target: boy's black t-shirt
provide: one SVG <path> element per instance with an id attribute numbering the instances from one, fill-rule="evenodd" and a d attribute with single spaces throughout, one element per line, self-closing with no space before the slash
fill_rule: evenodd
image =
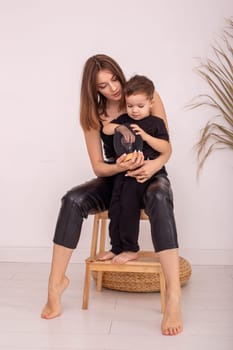
<path id="1" fill-rule="evenodd" d="M 116 119 L 111 122 L 114 123 L 121 125 L 124 124 L 129 127 L 131 123 L 132 124 L 136 124 L 141 128 L 147 133 L 153 137 L 154 137 L 168 141 L 169 141 L 169 136 L 165 125 L 163 119 L 160 118 L 155 116 L 149 116 L 144 118 L 140 120 L 135 120 L 130 117 L 126 114 L 123 114 Z M 146 159 L 156 159 L 160 154 L 161 153 L 155 150 L 145 142 L 143 142 L 142 150 L 144 155 L 145 160 Z"/>
<path id="2" fill-rule="evenodd" d="M 149 116 L 144 118 L 140 120 L 135 120 L 131 118 L 128 114 L 122 114 L 116 119 L 111 121 L 111 123 L 120 124 L 118 125 L 127 124 L 136 124 L 140 127 L 147 133 L 154 137 L 168 141 L 169 141 L 169 136 L 163 119 L 156 116 Z M 101 129 L 101 136 L 103 143 L 103 147 L 105 156 L 107 160 L 111 162 L 115 162 L 117 157 L 114 147 L 113 142 L 113 135 L 107 135 L 103 133 L 102 126 Z M 161 154 L 152 148 L 145 142 L 143 142 L 143 153 L 145 159 L 155 159 Z M 166 172 L 165 167 L 164 167 L 158 172 Z"/>

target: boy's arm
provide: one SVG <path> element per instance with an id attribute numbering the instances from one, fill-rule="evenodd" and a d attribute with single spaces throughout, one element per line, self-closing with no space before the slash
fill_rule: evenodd
<path id="1" fill-rule="evenodd" d="M 103 129 L 104 134 L 108 135 L 112 135 L 115 134 L 116 130 L 116 128 L 118 132 L 121 133 L 127 143 L 131 143 L 135 142 L 135 136 L 131 130 L 126 126 L 122 124 L 118 124 L 110 122 L 110 123 L 104 126 Z"/>
<path id="2" fill-rule="evenodd" d="M 103 129 L 103 133 L 107 135 L 113 135 L 115 132 L 116 127 L 120 126 L 118 125 L 120 124 L 112 123 L 111 122 L 109 123 L 105 125 L 104 125 Z"/>
<path id="3" fill-rule="evenodd" d="M 136 132 L 135 133 L 141 136 L 144 142 L 145 142 L 151 147 L 155 150 L 161 153 L 171 153 L 171 145 L 168 140 L 168 136 L 167 139 L 157 138 L 147 133 L 141 128 L 137 125 L 135 124 L 131 124 L 132 129 Z"/>
<path id="4" fill-rule="evenodd" d="M 161 153 L 161 154 L 164 153 L 171 152 L 171 145 L 168 140 L 164 140 L 164 139 L 157 138 L 146 133 L 145 132 L 145 137 L 143 140 L 151 147 L 155 150 Z"/>

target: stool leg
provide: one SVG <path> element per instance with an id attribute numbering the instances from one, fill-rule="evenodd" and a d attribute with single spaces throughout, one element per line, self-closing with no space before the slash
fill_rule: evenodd
<path id="1" fill-rule="evenodd" d="M 84 284 L 83 299 L 82 309 L 87 309 L 88 307 L 89 292 L 90 288 L 90 277 L 91 271 L 89 263 L 86 263 L 86 267 L 85 278 Z"/>
<path id="2" fill-rule="evenodd" d="M 166 300 L 166 291 L 165 280 L 164 275 L 162 270 L 161 270 L 159 275 L 160 279 L 160 291 L 161 307 L 161 312 L 163 313 L 165 312 Z"/>
<path id="3" fill-rule="evenodd" d="M 102 288 L 103 275 L 103 271 L 98 271 L 97 274 L 97 291 L 100 292 L 101 292 Z"/>

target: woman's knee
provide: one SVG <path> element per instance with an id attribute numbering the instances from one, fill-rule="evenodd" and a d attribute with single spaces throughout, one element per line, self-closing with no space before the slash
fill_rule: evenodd
<path id="1" fill-rule="evenodd" d="M 146 193 L 145 200 L 145 212 L 149 217 L 151 225 L 151 231 L 153 244 L 156 251 L 160 251 L 173 248 L 177 248 L 178 246 L 176 227 L 173 209 L 173 199 L 172 192 L 169 180 L 163 177 L 160 177 L 149 186 Z"/>
<path id="2" fill-rule="evenodd" d="M 145 203 L 145 207 L 149 207 L 153 206 L 162 205 L 163 203 L 167 203 L 168 200 L 170 202 L 169 203 L 173 205 L 173 197 L 171 188 L 169 180 L 165 177 L 160 177 L 155 180 L 157 181 L 152 182 L 148 187 L 145 194 L 145 200 L 144 198 Z"/>
<path id="3" fill-rule="evenodd" d="M 87 218 L 88 214 L 93 214 L 101 211 L 106 210 L 106 208 L 109 204 L 111 191 L 109 191 L 109 186 L 108 182 L 104 181 L 104 179 L 94 179 L 83 184 L 75 187 L 71 189 L 63 196 L 62 201 L 63 203 L 71 208 L 74 208 L 80 212 L 83 218 Z M 110 193 L 108 196 L 108 192 Z"/>
<path id="4" fill-rule="evenodd" d="M 88 206 L 87 201 L 88 203 L 87 194 L 78 187 L 70 190 L 62 197 L 62 203 L 63 207 L 67 207 L 71 211 L 75 210 L 77 212 L 84 218 L 86 218 L 88 215 Z"/>
<path id="5" fill-rule="evenodd" d="M 82 203 L 84 199 L 85 195 L 82 190 L 80 190 L 79 186 L 74 188 L 73 188 L 67 191 L 65 195 L 62 197 L 62 201 L 65 202 L 67 202 L 73 205 L 75 205 L 79 207 Z"/>

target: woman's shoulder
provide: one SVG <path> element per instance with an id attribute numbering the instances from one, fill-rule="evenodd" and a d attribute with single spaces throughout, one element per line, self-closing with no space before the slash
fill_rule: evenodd
<path id="1" fill-rule="evenodd" d="M 156 91 L 154 92 L 153 103 L 151 109 L 151 114 L 163 119 L 164 122 L 168 130 L 168 126 L 166 112 L 161 98 L 158 92 Z"/>

